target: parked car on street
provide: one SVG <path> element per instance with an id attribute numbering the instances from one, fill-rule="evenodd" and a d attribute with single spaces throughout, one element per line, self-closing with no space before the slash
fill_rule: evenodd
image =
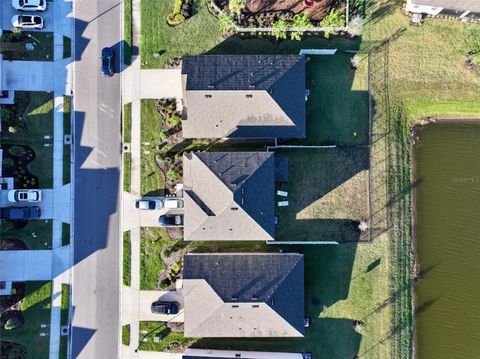
<path id="1" fill-rule="evenodd" d="M 9 207 L 1 208 L 0 213 L 0 218 L 2 219 L 16 221 L 20 221 L 35 220 L 40 218 L 41 212 L 40 208 L 37 206 L 33 206 L 31 207 Z"/>
<path id="2" fill-rule="evenodd" d="M 7 195 L 8 201 L 13 202 L 37 202 L 41 201 L 42 197 L 42 193 L 41 190 L 34 189 L 30 189 L 22 190 L 24 189 L 20 190 L 10 190 Z"/>
<path id="3" fill-rule="evenodd" d="M 152 303 L 151 308 L 152 313 L 163 314 L 171 315 L 172 314 L 177 314 L 179 311 L 179 304 L 176 302 L 167 302 L 157 301 Z"/>
<path id="4" fill-rule="evenodd" d="M 16 15 L 12 17 L 12 23 L 13 27 L 26 30 L 31 29 L 42 29 L 44 24 L 43 19 L 41 16 L 35 15 Z"/>
<path id="5" fill-rule="evenodd" d="M 160 226 L 167 227 L 182 227 L 183 225 L 183 215 L 163 215 L 159 217 L 159 222 Z"/>
<path id="6" fill-rule="evenodd" d="M 157 210 L 162 208 L 163 204 L 161 200 L 147 199 L 140 199 L 136 201 L 135 202 L 135 207 L 136 209 L 145 210 Z"/>
<path id="7" fill-rule="evenodd" d="M 47 1 L 45 0 L 12 0 L 12 5 L 15 10 L 20 11 L 45 11 L 47 6 Z"/>
<path id="8" fill-rule="evenodd" d="M 107 47 L 102 49 L 101 57 L 102 61 L 101 68 L 101 72 L 104 77 L 109 77 L 113 76 L 114 70 L 114 52 L 112 48 Z"/>
<path id="9" fill-rule="evenodd" d="M 184 203 L 183 199 L 179 198 L 168 198 L 164 200 L 164 208 L 167 210 L 179 209 L 184 207 Z"/>

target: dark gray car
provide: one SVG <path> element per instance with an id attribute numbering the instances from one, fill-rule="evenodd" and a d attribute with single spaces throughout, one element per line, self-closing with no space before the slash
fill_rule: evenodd
<path id="1" fill-rule="evenodd" d="M 37 206 L 33 206 L 31 207 L 10 207 L 2 208 L 0 213 L 1 215 L 1 219 L 16 221 L 20 221 L 35 220 L 40 218 L 41 212 L 40 208 Z"/>
<path id="2" fill-rule="evenodd" d="M 152 313 L 163 314 L 171 315 L 172 314 L 177 314 L 179 311 L 179 304 L 176 302 L 165 302 L 157 301 L 153 303 L 152 302 L 151 309 Z"/>
<path id="3" fill-rule="evenodd" d="M 114 70 L 114 54 L 115 56 L 113 49 L 112 49 L 108 47 L 102 49 L 102 59 L 101 72 L 104 77 L 109 77 L 113 76 Z"/>

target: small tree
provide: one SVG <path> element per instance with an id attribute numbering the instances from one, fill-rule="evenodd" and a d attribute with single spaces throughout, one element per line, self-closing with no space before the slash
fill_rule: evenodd
<path id="1" fill-rule="evenodd" d="M 272 29 L 271 34 L 276 37 L 277 41 L 279 39 L 286 39 L 287 37 L 287 32 L 288 24 L 286 21 L 282 20 L 278 20 L 272 24 Z"/>
<path id="2" fill-rule="evenodd" d="M 229 9 L 232 14 L 240 15 L 241 11 L 245 8 L 245 0 L 229 0 L 229 4 L 228 5 Z"/>
<path id="3" fill-rule="evenodd" d="M 224 12 L 223 12 L 219 14 L 218 18 L 220 26 L 221 29 L 224 34 L 226 33 L 233 32 L 235 29 L 234 21 L 233 20 L 233 16 Z"/>
<path id="4" fill-rule="evenodd" d="M 334 28 L 342 27 L 346 26 L 345 25 L 345 22 L 344 17 L 340 12 L 340 11 L 335 9 L 330 11 L 328 15 L 320 22 L 320 27 L 330 28 L 324 32 L 324 36 L 328 39 L 331 35 L 338 35 L 338 31 Z"/>
<path id="5" fill-rule="evenodd" d="M 294 16 L 292 20 L 291 27 L 296 28 L 309 28 L 313 27 L 313 25 L 310 20 L 309 18 L 309 14 L 307 12 L 303 12 L 305 13 L 298 14 Z M 293 41 L 294 40 L 300 41 L 304 33 L 304 31 L 293 31 L 290 33 L 290 37 Z"/>
<path id="6" fill-rule="evenodd" d="M 163 142 L 168 138 L 168 133 L 164 131 L 160 131 L 159 136 L 160 140 Z"/>
<path id="7" fill-rule="evenodd" d="M 8 319 L 4 326 L 5 329 L 7 330 L 11 330 L 15 329 L 19 327 L 20 323 L 17 318 L 12 318 Z"/>
<path id="8" fill-rule="evenodd" d="M 176 127 L 180 125 L 181 123 L 181 118 L 178 114 L 174 113 L 172 113 L 167 116 L 167 124 L 171 127 Z"/>
<path id="9" fill-rule="evenodd" d="M 179 171 L 174 168 L 170 168 L 167 173 L 167 176 L 169 180 L 174 181 L 178 180 L 181 176 L 179 172 Z"/>

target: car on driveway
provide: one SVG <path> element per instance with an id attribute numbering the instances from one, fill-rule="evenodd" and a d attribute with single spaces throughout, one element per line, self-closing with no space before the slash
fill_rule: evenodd
<path id="1" fill-rule="evenodd" d="M 164 207 L 167 211 L 168 210 L 180 209 L 184 207 L 184 204 L 183 199 L 179 198 L 168 198 L 164 200 Z"/>
<path id="2" fill-rule="evenodd" d="M 161 200 L 147 199 L 140 199 L 136 201 L 135 202 L 135 207 L 136 209 L 145 210 L 157 210 L 162 208 L 163 204 Z"/>
<path id="3" fill-rule="evenodd" d="M 9 207 L 1 208 L 0 213 L 0 218 L 2 219 L 16 221 L 20 221 L 35 220 L 40 218 L 41 212 L 40 208 L 37 206 L 33 206 L 31 207 Z"/>
<path id="4" fill-rule="evenodd" d="M 176 302 L 167 302 L 157 301 L 152 303 L 151 308 L 152 313 L 161 314 L 171 315 L 172 314 L 178 314 L 179 310 L 179 304 Z"/>
<path id="5" fill-rule="evenodd" d="M 37 202 L 41 201 L 42 197 L 42 193 L 41 190 L 33 189 L 28 189 L 26 190 L 10 190 L 7 195 L 8 201 L 13 202 Z"/>
<path id="6" fill-rule="evenodd" d="M 47 6 L 47 1 L 45 0 L 12 0 L 12 5 L 15 10 L 20 11 L 45 11 Z"/>
<path id="7" fill-rule="evenodd" d="M 115 56 L 114 52 L 112 48 L 107 47 L 102 49 L 101 57 L 102 61 L 101 68 L 101 72 L 104 77 L 109 77 L 113 76 L 114 70 L 114 56 Z"/>
<path id="8" fill-rule="evenodd" d="M 12 23 L 13 27 L 26 30 L 31 29 L 42 29 L 44 24 L 43 19 L 41 16 L 35 15 L 16 15 L 12 17 Z"/>
<path id="9" fill-rule="evenodd" d="M 159 222 L 160 226 L 165 227 L 183 227 L 183 215 L 163 215 L 159 217 Z"/>

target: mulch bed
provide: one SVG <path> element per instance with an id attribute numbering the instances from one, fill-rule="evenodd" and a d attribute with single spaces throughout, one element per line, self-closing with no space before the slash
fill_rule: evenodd
<path id="1" fill-rule="evenodd" d="M 305 11 L 309 13 L 311 21 L 317 21 L 323 19 L 333 6 L 335 0 L 315 0 L 311 6 L 307 6 L 304 0 L 246 0 L 246 9 L 253 14 L 267 12 L 288 11 L 297 14 Z"/>
<path id="2" fill-rule="evenodd" d="M 29 171 L 28 166 L 36 157 L 34 150 L 30 147 L 25 145 L 16 145 L 2 144 L 0 147 L 2 148 L 4 157 L 3 162 L 3 177 L 14 177 L 15 188 L 27 188 L 34 189 L 39 188 L 39 183 L 38 178 Z M 14 155 L 12 148 L 22 148 L 25 152 L 20 155 Z M 11 164 L 6 164 L 11 161 Z"/>

